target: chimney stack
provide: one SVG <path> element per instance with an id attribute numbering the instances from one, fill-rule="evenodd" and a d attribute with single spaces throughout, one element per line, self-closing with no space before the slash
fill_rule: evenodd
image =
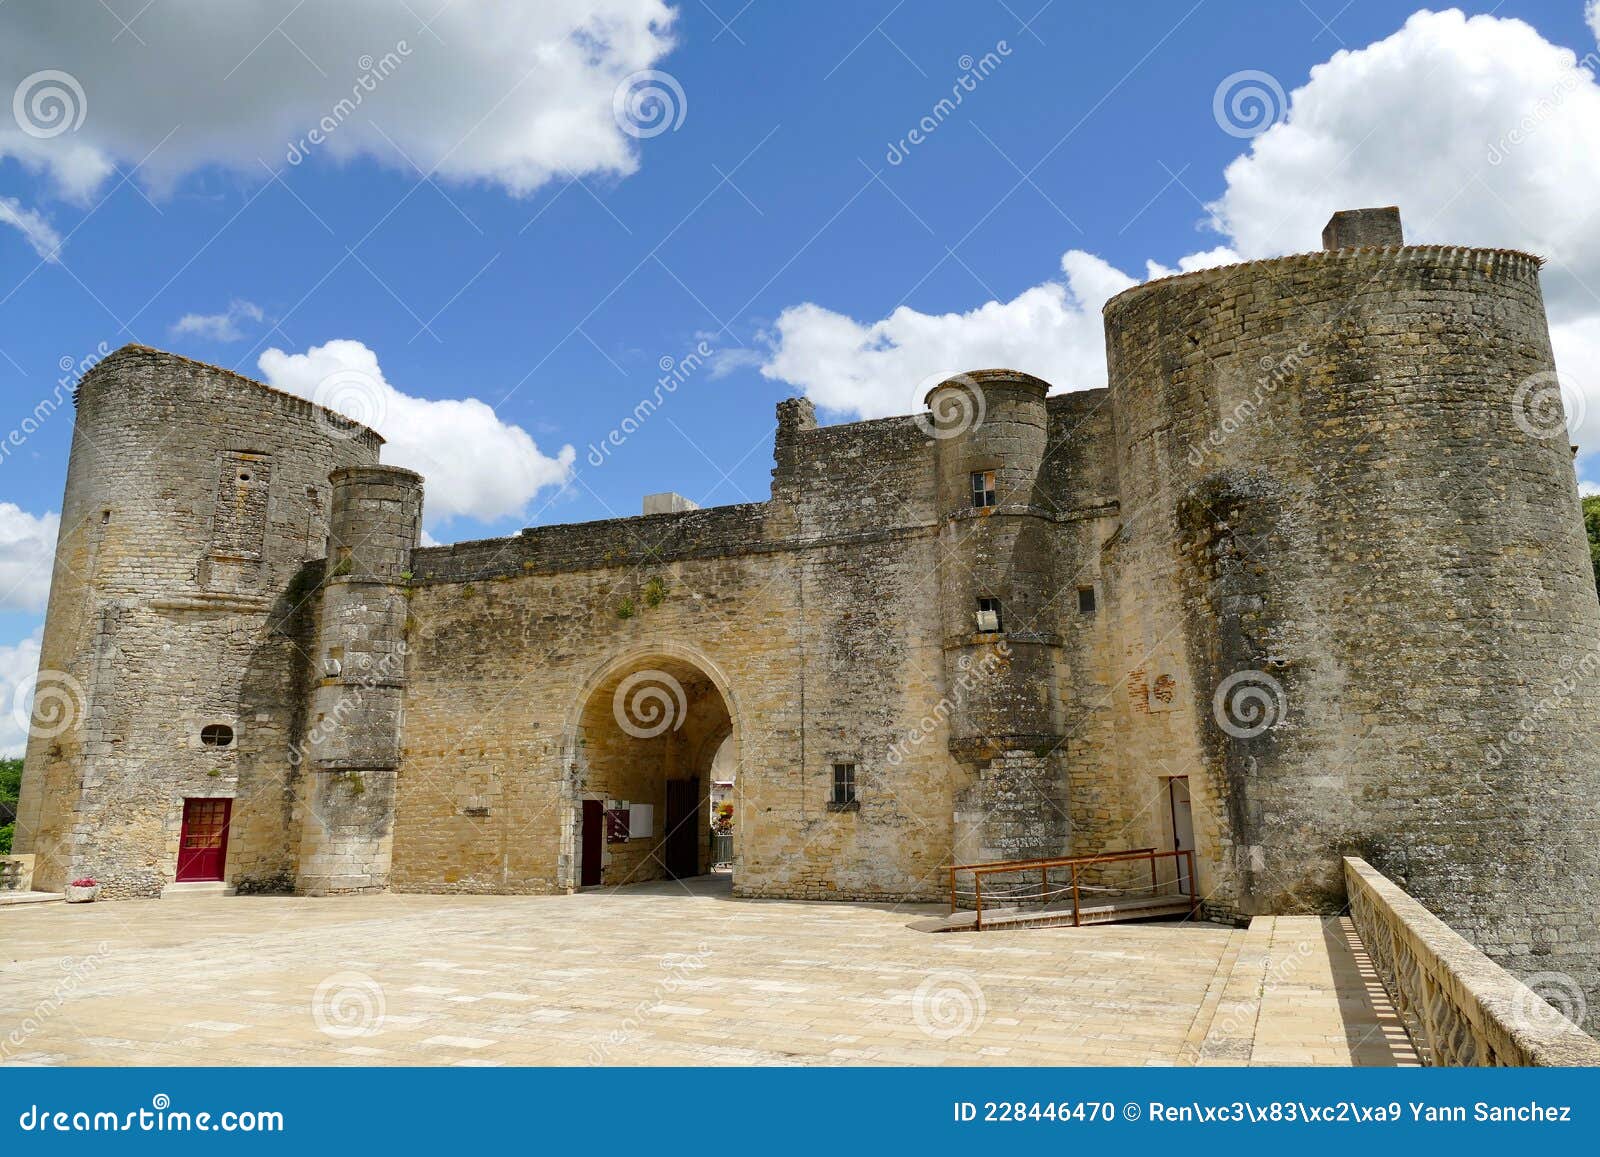
<path id="1" fill-rule="evenodd" d="M 1338 211 L 1334 213 L 1323 230 L 1322 243 L 1324 250 L 1358 247 L 1396 247 L 1404 244 L 1399 210 L 1396 206 Z"/>

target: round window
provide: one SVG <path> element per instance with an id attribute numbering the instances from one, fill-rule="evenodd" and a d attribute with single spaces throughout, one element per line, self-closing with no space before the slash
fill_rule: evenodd
<path id="1" fill-rule="evenodd" d="M 215 747 L 226 747 L 231 746 L 234 740 L 233 728 L 225 724 L 210 724 L 201 727 L 200 738 L 203 745 Z"/>

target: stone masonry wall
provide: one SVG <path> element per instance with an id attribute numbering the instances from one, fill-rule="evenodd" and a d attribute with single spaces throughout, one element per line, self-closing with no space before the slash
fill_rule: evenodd
<path id="1" fill-rule="evenodd" d="M 1177 277 L 1130 290 L 1106 306 L 1126 519 L 1117 570 L 1139 608 L 1122 614 L 1123 637 L 1177 672 L 1178 705 L 1162 759 L 1198 768 L 1195 815 L 1205 814 L 1214 887 L 1249 912 L 1337 910 L 1344 900 L 1338 853 L 1359 853 L 1514 972 L 1560 971 L 1577 978 L 1600 1010 L 1600 933 L 1593 922 L 1600 870 L 1600 692 L 1600 611 L 1586 557 L 1566 428 L 1535 391 L 1554 380 L 1535 258 L 1491 249 L 1346 249 Z"/>
<path id="2" fill-rule="evenodd" d="M 235 796 L 241 765 L 278 778 L 288 775 L 288 746 L 297 713 L 296 653 L 287 636 L 273 629 L 293 608 L 273 612 L 305 561 L 323 555 L 331 468 L 376 461 L 380 439 L 359 427 L 331 433 L 312 404 L 216 368 L 132 345 L 107 356 L 81 382 L 56 562 L 41 654 L 41 689 L 57 688 L 69 703 L 69 718 L 60 728 L 40 719 L 28 744 L 16 843 L 37 855 L 36 887 L 55 889 L 81 874 L 100 879 L 108 896 L 152 896 L 173 879 L 184 798 Z M 199 731 L 208 723 L 231 726 L 236 740 L 226 748 L 202 745 Z M 263 854 L 243 831 L 231 839 L 230 862 L 248 862 Z"/>
<path id="3" fill-rule="evenodd" d="M 932 463 L 926 438 L 907 419 L 827 429 L 797 423 L 780 436 L 774 502 L 528 531 L 516 538 L 419 551 L 414 555 L 405 743 L 396 816 L 394 885 L 409 890 L 559 892 L 575 885 L 574 810 L 580 797 L 606 782 L 598 771 L 579 783 L 578 726 L 603 671 L 690 668 L 711 678 L 728 702 L 738 754 L 736 888 L 741 894 L 899 899 L 937 895 L 950 850 L 952 801 L 963 775 L 947 754 L 944 731 L 907 737 L 904 721 L 921 719 L 944 695 L 933 585 Z M 859 807 L 829 809 L 835 762 L 856 763 Z"/>

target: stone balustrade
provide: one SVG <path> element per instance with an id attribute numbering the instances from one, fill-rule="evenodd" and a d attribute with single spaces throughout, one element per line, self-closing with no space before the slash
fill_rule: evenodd
<path id="1" fill-rule="evenodd" d="M 1463 938 L 1405 891 L 1360 858 L 1345 857 L 1344 868 L 1351 914 L 1380 978 L 1426 1064 L 1462 1066 L 1600 1066 L 1600 1045 L 1565 1015 Z"/>

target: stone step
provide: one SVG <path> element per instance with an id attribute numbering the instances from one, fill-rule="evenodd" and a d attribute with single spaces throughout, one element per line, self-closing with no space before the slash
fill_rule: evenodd
<path id="1" fill-rule="evenodd" d="M 57 902 L 62 902 L 65 898 L 63 893 L 36 891 L 5 891 L 0 893 L 0 906 L 18 905 Z"/>
<path id="2" fill-rule="evenodd" d="M 1203 1066 L 1250 1064 L 1266 973 L 1270 965 L 1274 917 L 1254 917 L 1241 938 L 1229 974 L 1222 984 L 1218 1001 L 1199 1047 L 1196 1064 Z"/>
<path id="3" fill-rule="evenodd" d="M 1240 929 L 1231 933 L 1190 1028 L 1180 1049 L 1179 1064 L 1192 1066 L 1198 1063 L 1202 1046 L 1208 1034 L 1246 937 L 1246 930 Z"/>
<path id="4" fill-rule="evenodd" d="M 1365 953 L 1348 918 L 1309 916 L 1257 916 L 1249 924 L 1200 1042 L 1196 1065 L 1413 1065 L 1420 1062 L 1370 967 L 1364 967 Z"/>

